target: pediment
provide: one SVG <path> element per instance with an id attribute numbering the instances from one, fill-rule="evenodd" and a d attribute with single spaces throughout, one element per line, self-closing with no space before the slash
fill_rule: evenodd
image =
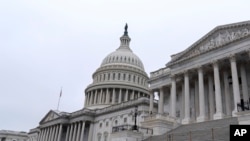
<path id="1" fill-rule="evenodd" d="M 185 50 L 177 54 L 173 55 L 172 54 L 172 59 L 168 64 L 167 62 L 166 66 L 170 66 L 171 65 L 182 61 L 199 55 L 224 46 L 235 41 L 245 38 L 250 36 L 250 21 L 245 21 L 247 22 L 243 22 L 219 26 L 215 28 L 200 39 L 192 45 Z"/>
<path id="2" fill-rule="evenodd" d="M 44 116 L 44 117 L 40 122 L 40 124 L 53 120 L 61 116 L 60 115 L 58 112 L 51 110 Z"/>

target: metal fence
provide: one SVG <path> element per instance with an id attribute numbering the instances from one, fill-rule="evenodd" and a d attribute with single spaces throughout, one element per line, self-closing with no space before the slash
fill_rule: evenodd
<path id="1" fill-rule="evenodd" d="M 186 132 L 176 133 L 172 133 L 166 134 L 166 135 L 164 140 L 169 141 L 229 141 L 230 133 L 229 125 L 224 127 L 215 128 L 200 130 Z"/>
<path id="2" fill-rule="evenodd" d="M 128 130 L 132 131 L 134 129 L 134 125 L 119 125 L 121 126 L 116 126 L 112 128 L 112 133 L 117 132 L 125 131 Z M 142 133 L 145 134 L 153 135 L 153 129 L 143 127 L 139 126 L 137 126 L 137 131 Z"/>

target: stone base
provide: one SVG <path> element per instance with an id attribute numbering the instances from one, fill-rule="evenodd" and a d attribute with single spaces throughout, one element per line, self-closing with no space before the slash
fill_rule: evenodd
<path id="1" fill-rule="evenodd" d="M 215 113 L 213 117 L 214 120 L 221 119 L 225 117 L 226 116 L 222 113 Z"/>
<path id="2" fill-rule="evenodd" d="M 240 112 L 236 113 L 236 114 L 238 118 L 239 124 L 242 125 L 250 125 L 250 111 L 244 111 Z"/>
<path id="3" fill-rule="evenodd" d="M 235 117 L 239 116 L 238 115 L 238 113 L 237 109 L 234 109 L 232 112 L 232 116 Z"/>
<path id="4" fill-rule="evenodd" d="M 191 123 L 191 119 L 189 118 L 185 118 L 182 120 L 182 124 L 187 124 Z"/>
<path id="5" fill-rule="evenodd" d="M 153 129 L 153 135 L 161 135 L 169 131 L 170 130 L 172 130 L 176 124 L 177 124 L 175 120 L 169 117 L 166 117 L 161 115 L 157 115 L 152 117 L 148 117 L 144 120 L 146 121 L 141 122 L 142 126 L 144 127 Z"/>
<path id="6" fill-rule="evenodd" d="M 207 117 L 203 116 L 199 116 L 198 118 L 197 116 L 197 122 L 203 122 L 207 120 Z"/>
<path id="7" fill-rule="evenodd" d="M 110 141 L 141 141 L 143 136 L 143 134 L 139 132 L 135 131 L 131 131 L 127 130 L 125 131 L 118 132 L 112 133 L 111 134 Z"/>

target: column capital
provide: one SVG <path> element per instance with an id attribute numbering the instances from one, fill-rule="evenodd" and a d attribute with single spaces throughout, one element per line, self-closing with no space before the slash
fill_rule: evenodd
<path id="1" fill-rule="evenodd" d="M 184 75 L 189 73 L 189 70 L 183 70 L 182 72 Z"/>
<path id="2" fill-rule="evenodd" d="M 229 56 L 230 62 L 236 62 L 236 58 L 235 54 L 230 54 Z"/>
<path id="3" fill-rule="evenodd" d="M 198 70 L 196 71 L 202 71 L 203 67 L 203 65 L 196 65 L 196 67 L 194 67 Z"/>
<path id="4" fill-rule="evenodd" d="M 176 78 L 176 74 L 171 74 L 170 77 L 171 79 L 175 79 Z"/>
<path id="5" fill-rule="evenodd" d="M 209 63 L 212 64 L 214 66 L 218 66 L 218 64 L 219 60 L 215 59 L 217 60 L 213 60 Z"/>

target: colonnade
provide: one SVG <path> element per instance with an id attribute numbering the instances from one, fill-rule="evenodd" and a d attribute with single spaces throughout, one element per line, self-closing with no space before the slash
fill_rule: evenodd
<path id="1" fill-rule="evenodd" d="M 38 137 L 38 141 L 59 141 L 61 140 L 62 128 L 63 125 L 61 124 L 58 124 L 54 125 L 47 127 L 41 129 L 39 134 Z"/>
<path id="2" fill-rule="evenodd" d="M 136 99 L 140 97 L 149 97 L 148 94 L 139 91 L 123 88 L 103 88 L 101 89 L 97 89 L 86 92 L 85 99 L 85 107 L 88 106 L 100 104 L 111 104 L 120 103 L 122 102 L 131 100 Z"/>
<path id="3" fill-rule="evenodd" d="M 243 98 L 245 101 L 249 100 L 248 88 L 247 81 L 246 65 L 242 60 L 238 65 L 240 66 L 237 70 L 237 61 L 235 55 L 231 55 L 227 58 L 223 58 L 223 61 L 217 60 L 201 66 L 188 70 L 183 71 L 182 73 L 178 74 L 171 75 L 171 83 L 162 87 L 155 89 L 151 91 L 150 104 L 150 111 L 153 111 L 153 102 L 154 92 L 157 91 L 159 92 L 158 114 L 164 114 L 164 87 L 170 87 L 170 103 L 170 116 L 176 117 L 176 101 L 177 91 L 182 91 L 183 93 L 182 98 L 184 99 L 181 100 L 184 105 L 182 108 L 184 116 L 181 123 L 185 124 L 190 123 L 191 119 L 190 114 L 190 88 L 191 90 L 190 82 L 194 83 L 195 95 L 195 100 L 198 104 L 195 109 L 198 114 L 196 118 L 196 122 L 201 122 L 207 120 L 208 118 L 213 119 L 220 119 L 225 116 L 235 116 L 235 113 L 237 113 L 237 105 Z M 233 101 L 230 97 L 230 90 L 231 86 L 233 90 L 232 94 L 233 96 Z M 210 115 L 206 114 L 205 112 L 206 107 Z M 241 81 L 241 86 L 240 88 L 239 81 L 239 77 Z M 223 112 L 223 104 L 225 104 L 225 109 Z M 177 89 L 177 85 L 181 87 L 181 89 Z M 205 97 L 205 91 L 207 95 L 207 100 Z M 206 106 L 206 100 L 209 104 Z M 229 61 L 229 64 L 224 62 Z M 244 95 L 241 98 L 240 94 Z M 204 83 L 206 79 L 206 86 Z M 231 72 L 229 71 L 231 67 Z M 242 93 L 239 92 L 242 91 Z M 224 97 L 224 99 L 221 98 Z"/>
<path id="4" fill-rule="evenodd" d="M 38 141 L 63 141 L 61 140 L 68 141 L 83 141 L 84 139 L 90 141 L 92 140 L 93 129 L 93 125 L 91 123 L 89 129 L 87 129 L 88 131 L 88 135 L 84 135 L 86 134 L 85 124 L 86 124 L 85 121 L 79 121 L 71 123 L 68 125 L 58 124 L 50 126 L 43 128 L 42 127 L 38 136 Z M 66 134 L 65 136 L 65 131 L 63 131 L 63 129 L 65 126 Z M 63 134 L 64 132 L 64 136 Z"/>

